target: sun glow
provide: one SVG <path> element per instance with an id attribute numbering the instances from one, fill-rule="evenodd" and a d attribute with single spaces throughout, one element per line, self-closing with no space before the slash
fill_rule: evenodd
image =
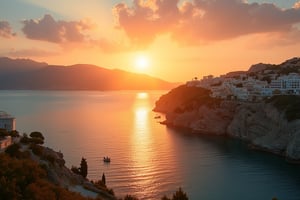
<path id="1" fill-rule="evenodd" d="M 144 55 L 138 55 L 137 57 L 136 55 L 135 62 L 135 67 L 138 71 L 145 72 L 150 65 L 150 62 L 148 57 Z"/>

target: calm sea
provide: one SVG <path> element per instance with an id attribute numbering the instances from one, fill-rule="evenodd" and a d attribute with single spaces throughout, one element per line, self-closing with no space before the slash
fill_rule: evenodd
<path id="1" fill-rule="evenodd" d="M 101 179 L 102 173 L 106 174 L 107 185 L 113 189 L 118 197 L 131 193 L 141 199 L 159 199 L 165 194 L 169 196 L 181 186 L 192 200 L 271 200 L 274 196 L 281 200 L 300 200 L 300 167 L 286 163 L 284 159 L 270 154 L 249 150 L 246 145 L 238 141 L 219 137 L 197 136 L 184 131 L 170 129 L 158 123 L 159 119 L 154 119 L 156 115 L 152 110 L 154 103 L 165 91 L 125 91 L 109 92 L 87 91 L 0 91 L 0 110 L 4 110 L 15 116 L 17 120 L 17 129 L 21 132 L 41 131 L 46 138 L 46 145 L 56 150 L 62 151 L 68 166 L 78 166 L 82 157 L 87 158 L 89 171 L 88 177 L 93 180 Z M 103 156 L 109 156 L 112 160 L 110 164 L 105 164 L 102 160 Z"/>

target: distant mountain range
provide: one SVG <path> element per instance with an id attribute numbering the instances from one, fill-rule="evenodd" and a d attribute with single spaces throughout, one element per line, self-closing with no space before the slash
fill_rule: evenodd
<path id="1" fill-rule="evenodd" d="M 3 90 L 142 90 L 170 89 L 179 84 L 169 82 L 143 74 L 138 74 L 116 69 L 108 69 L 93 65 L 85 64 L 79 64 L 68 66 L 52 65 L 42 62 L 37 62 L 27 59 L 12 59 L 5 57 L 0 57 L 0 89 Z"/>
<path id="2" fill-rule="evenodd" d="M 248 71 L 237 71 L 229 72 L 224 76 L 228 77 L 232 77 L 243 74 L 254 74 L 259 75 L 257 74 L 272 73 L 283 74 L 287 75 L 289 73 L 299 73 L 300 71 L 300 57 L 296 57 L 289 59 L 280 64 L 269 64 L 261 63 L 255 64 L 250 67 Z"/>

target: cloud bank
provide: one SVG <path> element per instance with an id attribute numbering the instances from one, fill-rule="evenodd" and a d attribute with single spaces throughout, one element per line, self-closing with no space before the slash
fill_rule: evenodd
<path id="1" fill-rule="evenodd" d="M 20 49 L 22 50 L 11 49 L 10 52 L 6 53 L 9 55 L 7 56 L 18 57 L 37 57 L 54 56 L 59 55 L 59 52 L 50 51 L 46 51 L 41 49 L 36 48 L 32 48 L 30 49 Z"/>
<path id="2" fill-rule="evenodd" d="M 12 28 L 10 26 L 9 22 L 5 21 L 1 21 L 0 19 L 0 37 L 7 38 L 11 38 L 15 36 L 16 34 L 12 32 Z"/>
<path id="3" fill-rule="evenodd" d="M 87 37 L 84 32 L 91 29 L 91 25 L 84 21 L 55 21 L 51 15 L 47 14 L 41 19 L 37 20 L 30 19 L 22 21 L 24 25 L 22 30 L 26 37 L 30 39 L 37 40 L 41 40 L 55 43 L 74 42 L 81 42 L 86 41 Z"/>
<path id="4" fill-rule="evenodd" d="M 89 34 L 93 31 L 95 25 L 89 21 L 85 20 L 79 21 L 73 21 L 55 20 L 51 15 L 47 14 L 42 18 L 37 20 L 32 19 L 28 20 L 22 20 L 23 26 L 22 30 L 26 37 L 30 39 L 35 40 L 45 41 L 58 44 L 67 49 L 84 48 L 98 48 L 104 52 L 109 53 L 122 51 L 128 48 L 121 44 L 117 43 L 111 39 L 107 39 L 102 37 L 95 39 Z M 31 50 L 27 51 L 16 52 L 15 54 L 29 54 L 33 51 Z M 46 52 L 42 52 L 43 55 Z"/>
<path id="5" fill-rule="evenodd" d="M 181 3 L 177 0 L 134 0 L 130 7 L 125 3 L 116 4 L 113 9 L 118 28 L 125 31 L 130 40 L 137 45 L 149 45 L 158 35 L 165 34 L 170 34 L 173 39 L 182 44 L 193 45 L 210 42 L 235 38 L 246 35 L 261 33 L 284 33 L 283 38 L 299 31 L 297 25 L 300 21 L 300 15 L 299 2 L 295 4 L 293 8 L 283 10 L 277 7 L 273 4 L 262 4 L 254 3 L 250 4 L 243 0 L 196 0 L 190 1 L 186 0 Z"/>
<path id="6" fill-rule="evenodd" d="M 293 8 L 298 9 L 300 9 L 300 1 L 299 1 L 295 3 L 293 7 Z"/>

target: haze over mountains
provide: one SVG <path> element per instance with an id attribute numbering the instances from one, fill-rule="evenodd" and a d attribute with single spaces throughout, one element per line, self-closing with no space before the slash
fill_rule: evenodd
<path id="1" fill-rule="evenodd" d="M 108 69 L 93 65 L 85 64 L 79 64 L 68 66 L 52 65 L 42 62 L 36 62 L 32 60 L 24 59 L 11 59 L 3 56 L 0 60 L 0 89 L 4 90 L 82 90 L 138 90 L 169 89 L 173 88 L 176 84 L 172 83 L 156 78 L 143 74 L 138 74 L 116 69 Z"/>

